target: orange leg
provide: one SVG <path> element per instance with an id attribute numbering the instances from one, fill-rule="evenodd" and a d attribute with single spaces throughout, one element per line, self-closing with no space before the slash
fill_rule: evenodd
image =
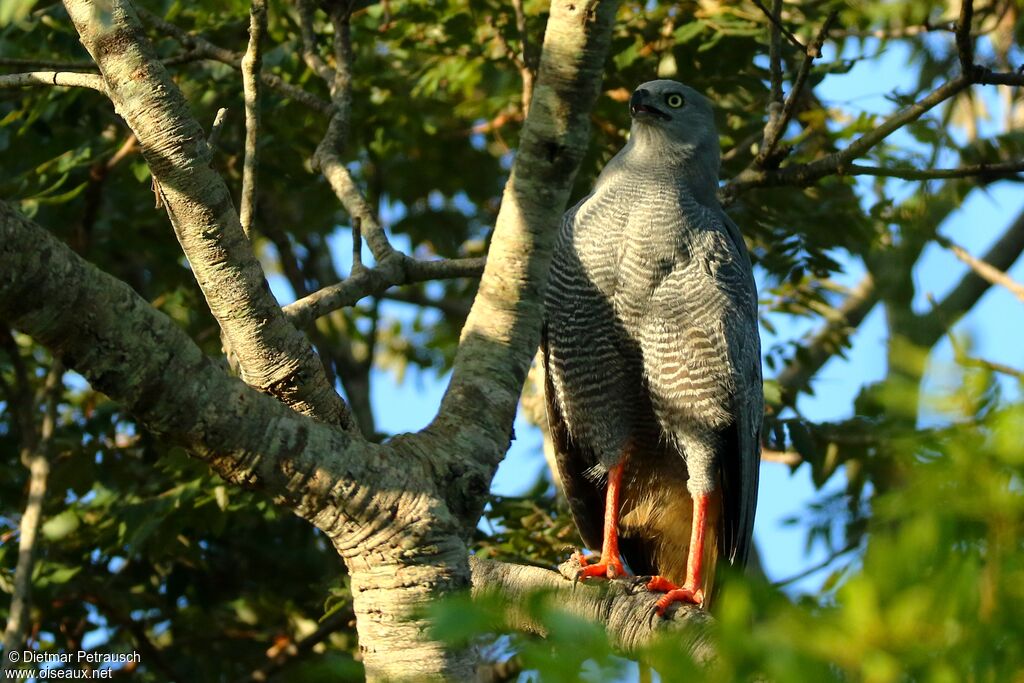
<path id="1" fill-rule="evenodd" d="M 687 573 L 684 586 L 678 587 L 662 577 L 658 576 L 652 578 L 647 585 L 649 591 L 668 591 L 657 601 L 656 608 L 659 615 L 663 616 L 668 606 L 674 602 L 685 602 L 701 605 L 705 597 L 702 590 L 703 576 L 702 567 L 704 552 L 705 531 L 707 524 L 707 512 L 709 495 L 695 496 L 690 545 L 687 564 Z"/>
<path id="2" fill-rule="evenodd" d="M 576 578 L 600 577 L 615 578 L 628 575 L 622 563 L 618 546 L 618 534 L 619 504 L 621 484 L 624 467 L 624 460 L 609 469 L 604 521 L 604 535 L 600 562 L 582 568 Z"/>

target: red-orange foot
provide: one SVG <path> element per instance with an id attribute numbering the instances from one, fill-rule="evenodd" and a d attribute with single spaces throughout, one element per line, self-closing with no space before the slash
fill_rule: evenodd
<path id="1" fill-rule="evenodd" d="M 674 602 L 685 602 L 700 606 L 704 601 L 704 595 L 702 589 L 684 586 L 680 588 L 671 589 L 656 602 L 656 610 L 659 616 L 664 616 L 668 606 Z"/>
<path id="2" fill-rule="evenodd" d="M 596 577 L 612 579 L 628 576 L 628 573 L 621 561 L 615 560 L 604 563 L 603 558 L 598 563 L 582 567 L 577 574 L 577 579 Z"/>
<path id="3" fill-rule="evenodd" d="M 677 585 L 660 576 L 653 576 L 646 584 L 647 590 L 653 592 L 666 592 L 678 589 Z"/>

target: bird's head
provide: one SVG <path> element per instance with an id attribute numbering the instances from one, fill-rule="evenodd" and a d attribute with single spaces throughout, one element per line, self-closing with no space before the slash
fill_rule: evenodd
<path id="1" fill-rule="evenodd" d="M 672 80 L 655 80 L 640 85 L 632 94 L 629 104 L 632 119 L 631 138 L 641 138 L 672 155 L 686 158 L 710 165 L 717 171 L 719 152 L 719 145 L 712 107 L 709 100 L 692 88 Z"/>

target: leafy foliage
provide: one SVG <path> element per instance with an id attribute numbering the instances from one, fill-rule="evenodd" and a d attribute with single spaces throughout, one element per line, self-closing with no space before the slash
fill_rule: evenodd
<path id="1" fill-rule="evenodd" d="M 714 639 L 722 656 L 708 680 L 737 680 L 756 675 L 781 680 L 1013 680 L 1024 665 L 1022 511 L 1021 408 L 984 369 L 958 368 L 960 390 L 939 397 L 919 394 L 921 356 L 901 367 L 895 340 L 889 345 L 890 377 L 862 393 L 848 422 L 816 425 L 794 411 L 773 375 L 810 357 L 811 341 L 780 338 L 767 352 L 768 446 L 795 453 L 818 487 L 843 476 L 847 486 L 809 512 L 811 543 L 823 540 L 850 560 L 815 597 L 798 599 L 762 583 L 733 581 L 721 605 Z M 34 584 L 33 645 L 46 653 L 89 648 L 143 652 L 138 681 L 242 679 L 270 664 L 286 666 L 280 680 L 357 680 L 361 674 L 347 581 L 335 552 L 321 535 L 257 495 L 231 488 L 180 452 L 141 432 L 131 417 L 70 372 L 65 379 Z M 483 254 L 523 119 L 521 80 L 512 56 L 524 48 L 511 6 L 491 0 L 394 1 L 360 6 L 352 18 L 355 96 L 346 159 L 398 244 L 421 257 Z M 123 122 L 102 95 L 87 89 L 0 90 L 0 194 L 174 319 L 210 356 L 221 357 L 220 335 L 161 210 L 155 210 L 148 170 Z M 938 341 L 913 339 L 911 271 L 944 219 L 990 177 L 908 185 L 885 178 L 869 183 L 834 175 L 807 187 L 763 188 L 743 193 L 729 211 L 746 232 L 761 279 L 765 331 L 794 320 L 817 324 L 835 320 L 846 290 L 838 284 L 848 263 L 864 263 L 893 324 L 892 340 L 908 337 L 926 348 Z M 726 179 L 740 173 L 756 154 L 769 96 L 765 16 L 751 3 L 622 3 L 602 94 L 593 113 L 593 145 L 575 182 L 580 197 L 628 133 L 625 99 L 635 85 L 656 75 L 684 80 L 716 101 Z M 265 90 L 255 246 L 275 287 L 301 297 L 345 276 L 349 222 L 327 184 L 308 163 L 327 126 L 324 116 L 273 90 Z M 950 22 L 946 3 L 917 0 L 900 3 L 786 3 L 785 23 L 807 44 L 832 7 L 840 11 L 834 53 L 816 63 L 783 143 L 792 148 L 787 163 L 818 160 L 878 124 L 878 117 L 819 99 L 813 87 L 897 45 L 906 47 L 915 84 L 896 98 L 911 103 L 959 68 L 951 35 L 908 30 Z M 319 320 L 312 339 L 367 430 L 377 434 L 368 395 L 381 370 L 449 370 L 475 283 L 450 280 L 395 291 Z M 1011 96 L 1003 129 L 987 137 L 976 129 L 985 103 L 966 92 L 871 150 L 866 161 L 881 167 L 925 167 L 1021 159 L 1020 95 Z M 43 381 L 52 359 L 31 339 L 16 335 L 16 346 L 0 354 L 0 589 L 9 592 L 28 475 L 18 460 L 27 435 L 17 405 L 41 421 Z M 494 497 L 475 549 L 487 556 L 552 566 L 577 541 L 566 511 L 545 480 L 523 497 Z M 240 75 L 228 65 L 193 57 L 173 35 L 147 31 L 204 126 L 222 106 L 231 110 L 213 160 L 233 188 L 240 184 L 244 132 Z M 539 599 L 527 606 L 548 628 L 546 642 L 517 636 L 508 646 L 546 680 L 575 680 L 582 666 L 592 680 L 615 678 L 626 670 L 593 627 L 568 619 Z M 0 8 L 0 56 L 77 63 L 88 58 L 61 6 L 21 0 Z M 249 12 L 245 2 L 139 2 L 184 29 L 241 54 L 245 46 Z M 296 6 L 273 0 L 264 63 L 265 70 L 327 101 L 327 87 L 305 66 Z M 1024 30 L 1015 2 L 977 2 L 980 49 L 993 65 L 1006 65 Z M 456 642 L 503 631 L 502 605 L 461 602 L 439 613 L 439 632 Z M 696 679 L 698 670 L 668 643 L 641 654 L 667 680 Z M 546 2 L 525 0 L 526 62 L 534 64 L 546 20 Z M 946 427 L 920 432 L 914 419 L 931 400 L 942 407 Z M 782 55 L 787 87 L 804 56 L 785 41 Z M 827 339 L 829 353 L 849 347 L 848 329 Z M 314 656 L 295 656 L 297 644 L 312 636 Z M 329 39 L 330 24 L 318 10 L 315 29 Z M 317 54 L 333 59 L 327 38 Z"/>

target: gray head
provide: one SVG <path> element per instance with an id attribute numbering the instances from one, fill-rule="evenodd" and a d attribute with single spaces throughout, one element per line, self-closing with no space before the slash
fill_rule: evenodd
<path id="1" fill-rule="evenodd" d="M 710 101 L 694 89 L 673 80 L 655 80 L 640 85 L 630 97 L 630 112 L 633 120 L 629 145 L 644 149 L 645 155 L 652 154 L 651 161 L 660 157 L 672 164 L 678 164 L 704 175 L 710 174 L 716 183 L 720 159 L 719 142 Z"/>

